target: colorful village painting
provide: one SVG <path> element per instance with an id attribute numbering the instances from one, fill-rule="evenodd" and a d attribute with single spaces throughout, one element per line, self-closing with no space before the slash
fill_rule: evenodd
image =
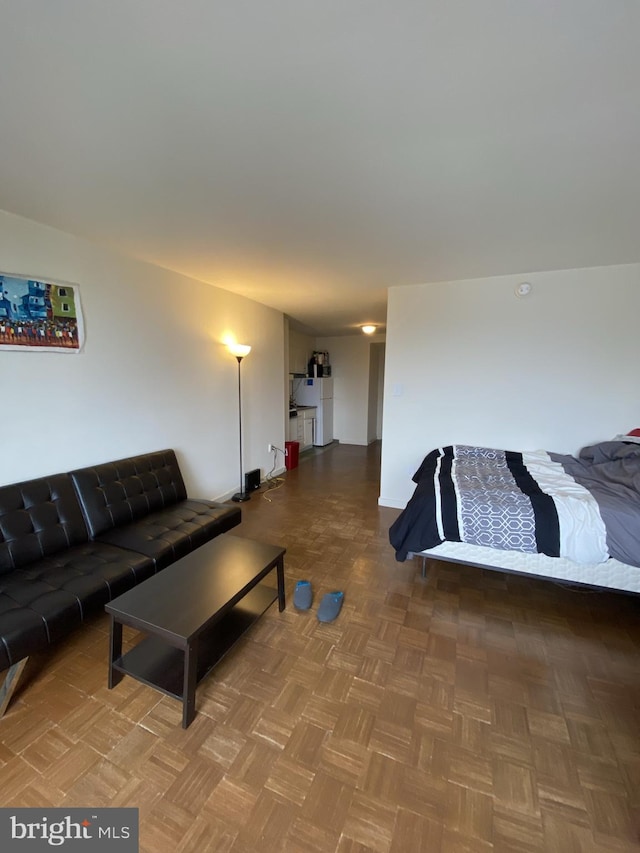
<path id="1" fill-rule="evenodd" d="M 23 350 L 33 348 L 66 352 L 79 352 L 82 346 L 82 319 L 79 296 L 74 286 L 51 283 L 7 275 L 0 275 L 0 350 Z"/>

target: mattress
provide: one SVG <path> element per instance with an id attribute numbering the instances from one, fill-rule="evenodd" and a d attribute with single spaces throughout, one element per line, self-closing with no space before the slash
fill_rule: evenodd
<path id="1" fill-rule="evenodd" d="M 566 558 L 504 550 L 457 542 L 444 542 L 432 548 L 419 552 L 410 552 L 410 556 L 417 556 L 429 559 L 447 561 L 484 568 L 535 576 L 562 581 L 629 592 L 640 593 L 640 568 L 628 565 L 611 558 L 601 563 L 577 563 Z"/>

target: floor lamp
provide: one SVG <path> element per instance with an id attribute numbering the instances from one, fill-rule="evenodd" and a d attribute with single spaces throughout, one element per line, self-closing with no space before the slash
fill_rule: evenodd
<path id="1" fill-rule="evenodd" d="M 240 491 L 232 496 L 231 500 L 237 502 L 245 502 L 250 500 L 250 495 L 246 492 L 243 480 L 243 461 L 242 438 L 242 407 L 241 384 L 241 362 L 244 357 L 249 354 L 252 346 L 239 344 L 232 344 L 228 345 L 229 352 L 237 359 L 238 365 L 238 413 L 239 435 L 239 451 L 240 473 Z"/>

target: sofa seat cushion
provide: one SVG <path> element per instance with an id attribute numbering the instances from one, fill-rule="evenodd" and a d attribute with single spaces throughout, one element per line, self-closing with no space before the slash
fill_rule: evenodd
<path id="1" fill-rule="evenodd" d="M 239 507 L 204 500 L 186 499 L 179 503 L 153 513 L 130 524 L 108 530 L 98 536 L 98 541 L 129 549 L 146 555 L 155 561 L 157 570 L 163 568 L 218 535 L 225 532 L 239 524 L 241 520 L 241 511 Z"/>
<path id="2" fill-rule="evenodd" d="M 46 647 L 64 637 L 84 621 L 87 616 L 99 610 L 109 601 L 155 573 L 153 561 L 142 555 L 103 543 L 87 542 L 19 568 L 0 576 L 0 672 L 27 656 Z"/>

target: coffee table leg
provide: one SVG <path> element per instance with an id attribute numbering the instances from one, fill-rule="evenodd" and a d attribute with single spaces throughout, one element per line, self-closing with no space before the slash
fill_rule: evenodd
<path id="1" fill-rule="evenodd" d="M 110 620 L 110 648 L 108 678 L 108 688 L 110 689 L 117 685 L 122 680 L 123 674 L 113 668 L 114 661 L 121 657 L 122 651 L 122 623 L 117 622 L 112 614 Z"/>
<path id="2" fill-rule="evenodd" d="M 285 608 L 285 595 L 284 572 L 284 559 L 282 556 L 276 565 L 278 598 L 279 610 L 281 613 Z"/>
<path id="3" fill-rule="evenodd" d="M 185 649 L 184 666 L 183 701 L 183 715 L 182 726 L 185 730 L 190 724 L 195 716 L 195 697 L 197 682 L 197 658 L 198 644 L 196 640 Z"/>

